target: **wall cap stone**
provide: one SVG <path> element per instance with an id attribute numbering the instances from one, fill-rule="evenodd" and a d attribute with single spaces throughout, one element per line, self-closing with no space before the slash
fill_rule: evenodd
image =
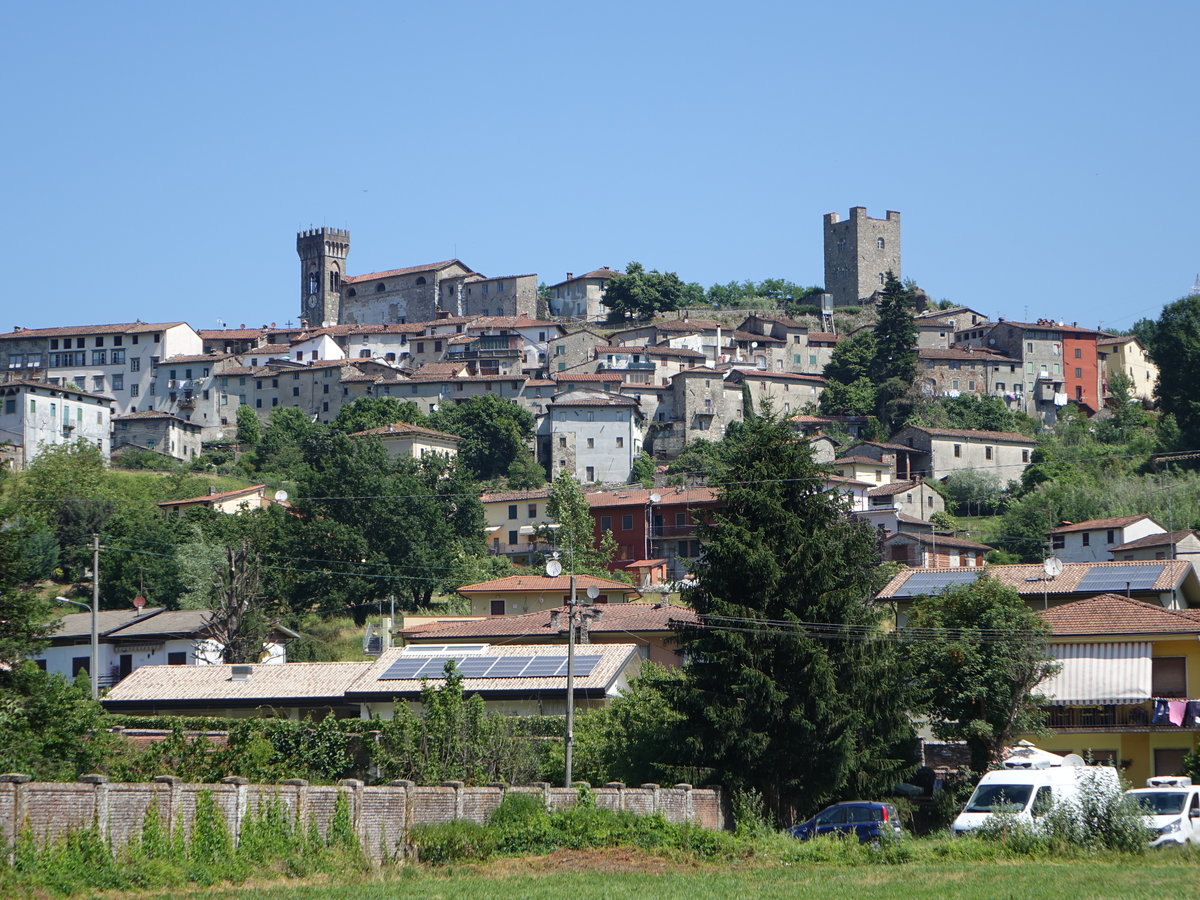
<path id="1" fill-rule="evenodd" d="M 507 784 L 505 782 L 501 782 L 491 782 L 486 784 L 486 787 L 499 789 L 503 790 L 507 788 Z"/>
<path id="2" fill-rule="evenodd" d="M 342 779 L 337 782 L 338 787 L 345 787 L 354 789 L 364 787 L 364 782 L 357 779 Z"/>
<path id="3" fill-rule="evenodd" d="M 4 773 L 0 775 L 0 783 L 4 783 L 23 784 L 32 781 L 32 776 L 21 773 Z"/>
<path id="4" fill-rule="evenodd" d="M 625 783 L 617 781 L 612 781 L 604 784 L 604 788 L 609 788 L 624 789 L 627 785 Z"/>
<path id="5" fill-rule="evenodd" d="M 464 781 L 451 780 L 440 782 L 440 786 L 458 789 L 462 789 L 465 785 Z"/>
<path id="6" fill-rule="evenodd" d="M 179 784 L 183 781 L 180 777 L 172 775 L 160 775 L 153 778 L 154 783 L 167 784 L 174 785 Z"/>
<path id="7" fill-rule="evenodd" d="M 77 779 L 77 783 L 99 784 L 108 783 L 110 779 L 107 775 L 94 773 L 81 775 Z"/>
<path id="8" fill-rule="evenodd" d="M 644 783 L 639 786 L 643 789 L 660 789 L 660 785 L 656 783 Z"/>
<path id="9" fill-rule="evenodd" d="M 308 786 L 309 782 L 304 779 L 286 779 L 280 782 L 281 785 L 304 787 Z"/>
<path id="10" fill-rule="evenodd" d="M 694 789 L 692 784 L 688 783 L 681 783 L 674 784 L 675 789 L 690 791 Z"/>
<path id="11" fill-rule="evenodd" d="M 415 782 L 407 779 L 396 779 L 389 782 L 389 785 L 396 787 L 412 788 L 416 787 Z"/>
<path id="12" fill-rule="evenodd" d="M 226 776 L 221 779 L 219 783 L 235 785 L 245 785 L 249 784 L 249 779 L 239 776 Z"/>

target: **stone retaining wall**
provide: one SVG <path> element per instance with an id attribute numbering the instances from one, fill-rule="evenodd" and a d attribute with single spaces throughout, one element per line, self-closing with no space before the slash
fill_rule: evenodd
<path id="1" fill-rule="evenodd" d="M 157 804 L 161 823 L 170 830 L 180 823 L 189 830 L 199 795 L 209 790 L 236 840 L 243 821 L 263 801 L 276 797 L 307 827 L 312 818 L 324 835 L 332 819 L 338 794 L 346 793 L 353 825 L 369 857 L 393 856 L 405 845 L 408 828 L 415 824 L 447 822 L 458 818 L 484 823 L 508 792 L 536 794 L 551 809 L 568 809 L 578 801 L 578 790 L 539 784 L 523 786 L 494 785 L 470 787 L 456 781 L 428 787 L 402 781 L 383 786 L 366 786 L 357 780 L 345 780 L 334 786 L 314 786 L 298 779 L 270 785 L 249 784 L 242 778 L 228 778 L 218 784 L 186 784 L 168 775 L 149 783 L 110 783 L 105 775 L 84 775 L 76 783 L 38 783 L 21 774 L 0 774 L 0 845 L 11 847 L 18 832 L 28 826 L 39 841 L 94 825 L 118 848 L 140 833 L 149 805 Z M 633 787 L 614 783 L 591 789 L 597 807 L 646 814 L 660 813 L 671 822 L 691 822 L 708 829 L 724 829 L 726 822 L 723 798 L 719 788 L 694 789 L 684 784 L 667 787 L 651 784 Z"/>

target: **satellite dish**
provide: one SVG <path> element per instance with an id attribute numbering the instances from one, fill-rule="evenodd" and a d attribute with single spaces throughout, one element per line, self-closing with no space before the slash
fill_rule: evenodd
<path id="1" fill-rule="evenodd" d="M 599 587 L 593 584 L 586 589 L 586 593 L 589 599 L 594 600 L 598 598 L 600 593 Z"/>
<path id="2" fill-rule="evenodd" d="M 1050 556 L 1044 562 L 1044 570 L 1048 578 L 1054 578 L 1061 574 L 1063 570 L 1063 562 L 1055 556 Z"/>
<path id="3" fill-rule="evenodd" d="M 549 559 L 545 565 L 545 571 L 548 577 L 556 577 L 560 575 L 562 571 L 562 565 L 557 559 Z"/>
<path id="4" fill-rule="evenodd" d="M 274 500 L 277 502 L 282 503 L 287 501 L 289 494 L 284 490 L 277 490 L 274 495 Z"/>
<path id="5" fill-rule="evenodd" d="M 146 604 L 146 598 L 140 594 L 138 594 L 133 598 L 132 603 L 135 608 L 139 609 L 143 608 Z"/>
<path id="6" fill-rule="evenodd" d="M 661 500 L 661 496 L 656 493 L 651 493 L 648 498 L 650 503 L 657 503 Z"/>
<path id="7" fill-rule="evenodd" d="M 750 345 L 751 349 L 757 349 L 758 345 L 758 341 L 752 341 Z"/>

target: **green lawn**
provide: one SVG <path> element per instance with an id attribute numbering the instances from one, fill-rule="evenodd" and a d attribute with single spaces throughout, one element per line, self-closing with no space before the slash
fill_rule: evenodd
<path id="1" fill-rule="evenodd" d="M 629 861 L 645 870 L 624 871 L 601 858 L 598 870 L 564 871 L 561 853 L 552 859 L 534 858 L 487 866 L 440 870 L 413 868 L 381 878 L 341 883 L 281 883 L 277 886 L 201 891 L 173 896 L 246 898 L 339 898 L 353 895 L 358 900 L 393 898 L 445 898 L 449 900 L 492 900 L 497 897 L 555 900 L 587 898 L 652 897 L 664 900 L 701 900 L 731 897 L 781 898 L 800 896 L 816 900 L 876 897 L 928 898 L 1084 898 L 1194 896 L 1197 870 L 1193 860 L 1154 854 L 1141 859 L 1056 861 L 914 863 L 900 866 L 837 867 L 833 866 L 686 866 L 658 872 L 655 858 Z M 579 864 L 588 865 L 580 853 Z"/>

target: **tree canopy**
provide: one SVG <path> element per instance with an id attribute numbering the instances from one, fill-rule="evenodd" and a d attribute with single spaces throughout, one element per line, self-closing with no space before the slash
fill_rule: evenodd
<path id="1" fill-rule="evenodd" d="M 630 319 L 649 319 L 659 312 L 671 311 L 703 301 L 703 289 L 697 284 L 685 284 L 675 272 L 660 272 L 656 269 L 647 271 L 641 263 L 634 261 L 627 265 L 624 273 L 612 276 L 607 282 L 601 302 L 610 310 L 610 320 L 618 322 Z"/>
<path id="2" fill-rule="evenodd" d="M 694 569 L 696 581 L 686 598 L 700 616 L 702 626 L 681 628 L 678 637 L 687 656 L 684 683 L 674 694 L 675 705 L 684 716 L 690 763 L 711 769 L 722 784 L 759 791 L 773 815 L 788 822 L 835 798 L 880 793 L 912 769 L 907 690 L 896 660 L 894 644 L 881 632 L 879 614 L 869 603 L 880 582 L 876 536 L 870 526 L 852 519 L 840 494 L 824 490 L 823 477 L 807 443 L 795 441 L 789 424 L 768 409 L 741 425 L 727 459 L 722 510 L 698 529 L 706 550 Z"/>
<path id="3" fill-rule="evenodd" d="M 1148 350 L 1160 369 L 1155 393 L 1162 411 L 1173 416 L 1178 427 L 1183 446 L 1191 448 L 1200 446 L 1200 396 L 1197 392 L 1197 386 L 1200 382 L 1200 295 L 1190 295 L 1166 306 L 1152 329 L 1143 330 L 1151 344 Z"/>
<path id="4" fill-rule="evenodd" d="M 525 480 L 530 477 L 526 459 L 530 454 L 528 447 L 533 435 L 534 421 L 532 413 L 513 401 L 494 394 L 487 394 L 457 403 L 445 403 L 429 417 L 429 427 L 460 436 L 462 440 L 458 452 L 458 458 L 478 480 L 488 480 L 506 476 L 515 463 L 526 469 Z"/>
<path id="5" fill-rule="evenodd" d="M 916 599 L 909 613 L 909 627 L 920 632 L 905 644 L 922 706 L 929 713 L 935 736 L 941 739 L 965 741 L 970 749 L 973 769 L 983 773 L 1017 733 L 1038 733 L 1045 724 L 1045 712 L 1034 693 L 1037 685 L 1058 669 L 1047 649 L 1049 630 L 1043 619 L 1026 605 L 1016 591 L 985 575 L 974 583 L 949 587 L 938 594 Z"/>

